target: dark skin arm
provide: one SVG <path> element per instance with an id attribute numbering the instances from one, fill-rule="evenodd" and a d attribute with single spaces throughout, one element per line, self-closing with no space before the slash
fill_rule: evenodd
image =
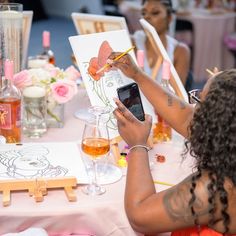
<path id="1" fill-rule="evenodd" d="M 190 66 L 190 51 L 188 47 L 184 44 L 183 43 L 179 43 L 175 50 L 174 55 L 174 66 L 184 86 L 186 83 L 186 81 L 187 79 Z"/>
<path id="2" fill-rule="evenodd" d="M 189 122 L 192 120 L 192 116 L 194 111 L 193 107 L 178 97 L 166 91 L 157 83 L 136 66 L 136 65 L 130 56 L 131 55 L 127 55 L 112 63 L 112 68 L 116 68 L 121 70 L 126 76 L 132 78 L 136 82 L 137 82 L 139 86 L 143 93 L 149 101 L 153 106 L 156 112 L 166 120 L 174 129 L 185 137 L 189 136 L 188 135 L 187 127 L 189 126 Z M 112 53 L 108 59 L 113 59 L 121 53 Z"/>
<path id="3" fill-rule="evenodd" d="M 179 184 L 167 190 L 157 193 L 156 193 L 149 167 L 148 154 L 146 150 L 142 148 L 135 148 L 129 153 L 128 168 L 125 195 L 125 207 L 127 215 L 131 225 L 136 231 L 144 233 L 149 233 L 167 232 L 194 226 L 194 218 L 189 207 L 189 201 L 191 197 L 190 191 L 191 181 L 191 176 L 183 181 Z M 151 128 L 151 117 L 147 115 L 144 122 L 137 120 L 124 106 L 119 100 L 115 100 L 118 107 L 114 112 L 115 117 L 117 118 L 119 133 L 128 145 L 131 146 L 139 144 L 146 145 L 148 136 Z M 198 181 L 196 189 L 196 200 L 193 207 L 199 216 L 199 221 L 202 225 L 209 223 L 208 206 L 208 200 L 207 179 L 204 178 Z"/>

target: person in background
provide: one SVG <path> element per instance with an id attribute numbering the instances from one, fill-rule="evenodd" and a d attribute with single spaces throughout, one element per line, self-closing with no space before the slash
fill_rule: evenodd
<path id="1" fill-rule="evenodd" d="M 184 86 L 186 85 L 186 83 L 190 68 L 190 51 L 187 45 L 179 42 L 175 39 L 167 35 L 172 16 L 173 9 L 171 0 L 143 0 L 142 13 L 143 18 L 149 22 L 156 30 L 176 70 Z M 147 37 L 143 30 L 139 30 L 134 33 L 132 37 L 134 43 L 139 50 L 144 50 L 145 53 L 144 70 L 147 74 L 151 75 L 152 70 L 157 60 L 158 55 L 156 53 Z M 159 83 L 161 80 L 161 69 L 160 69 L 156 79 Z"/>
<path id="2" fill-rule="evenodd" d="M 193 173 L 180 183 L 164 191 L 157 193 L 153 181 L 149 166 L 147 142 L 152 124 L 151 117 L 147 114 L 144 122 L 137 120 L 117 98 L 116 101 L 117 107 L 114 112 L 117 122 L 120 135 L 130 147 L 125 194 L 125 208 L 130 223 L 135 230 L 142 233 L 149 234 L 164 232 L 172 232 L 172 236 L 188 236 L 199 235 L 204 236 L 215 235 L 215 236 L 236 234 L 236 135 L 236 69 L 227 70 L 216 74 L 208 80 L 203 89 L 200 103 L 194 107 L 174 95 L 169 93 L 151 79 L 139 68 L 135 64 L 130 56 L 127 55 L 111 63 L 112 67 L 120 69 L 124 74 L 137 82 L 142 91 L 158 112 L 172 127 L 186 138 L 186 153 L 189 152 L 195 159 L 195 168 Z M 119 53 L 112 53 L 108 59 L 113 60 Z"/>

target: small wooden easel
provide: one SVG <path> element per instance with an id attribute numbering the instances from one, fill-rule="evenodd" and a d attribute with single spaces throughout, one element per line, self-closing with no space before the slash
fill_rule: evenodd
<path id="1" fill-rule="evenodd" d="M 122 140 L 121 136 L 117 136 L 119 137 L 116 137 L 110 140 L 111 149 L 115 158 L 114 160 L 116 165 L 117 164 L 119 159 L 120 159 L 120 153 L 118 143 Z"/>
<path id="2" fill-rule="evenodd" d="M 4 180 L 0 181 L 0 189 L 3 193 L 3 206 L 8 206 L 10 205 L 11 195 L 11 191 L 15 191 L 26 190 L 29 192 L 29 196 L 33 196 L 36 202 L 42 202 L 44 198 L 43 196 L 47 195 L 47 190 L 50 188 L 64 188 L 65 193 L 68 199 L 68 200 L 73 202 L 77 200 L 76 196 L 72 188 L 77 186 L 77 181 L 75 177 L 64 177 L 62 178 L 53 178 L 51 179 L 39 178 L 28 180 Z"/>

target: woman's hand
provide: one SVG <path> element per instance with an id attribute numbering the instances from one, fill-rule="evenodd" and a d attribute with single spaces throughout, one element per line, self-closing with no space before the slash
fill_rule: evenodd
<path id="1" fill-rule="evenodd" d="M 131 78 L 136 81 L 138 73 L 139 74 L 143 72 L 139 69 L 139 68 L 135 63 L 131 56 L 128 54 L 125 55 L 119 59 L 114 61 L 115 58 L 121 54 L 120 52 L 112 52 L 109 57 L 107 63 L 111 65 L 111 68 L 115 68 L 113 67 L 120 69 L 127 77 Z"/>
<path id="2" fill-rule="evenodd" d="M 145 121 L 142 122 L 137 119 L 118 99 L 115 99 L 115 104 L 116 102 L 117 107 L 113 112 L 117 120 L 118 128 L 120 135 L 129 146 L 132 146 L 140 144 L 142 145 L 146 145 L 150 132 L 152 125 L 152 118 L 149 114 L 145 116 Z"/>

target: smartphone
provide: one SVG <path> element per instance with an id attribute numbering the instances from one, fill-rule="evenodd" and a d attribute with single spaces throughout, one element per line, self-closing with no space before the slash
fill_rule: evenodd
<path id="1" fill-rule="evenodd" d="M 144 121 L 145 119 L 145 115 L 143 107 L 139 90 L 138 86 L 136 83 L 132 83 L 127 85 L 126 85 L 119 88 L 117 90 L 119 100 L 123 103 L 134 116 L 141 121 Z"/>

